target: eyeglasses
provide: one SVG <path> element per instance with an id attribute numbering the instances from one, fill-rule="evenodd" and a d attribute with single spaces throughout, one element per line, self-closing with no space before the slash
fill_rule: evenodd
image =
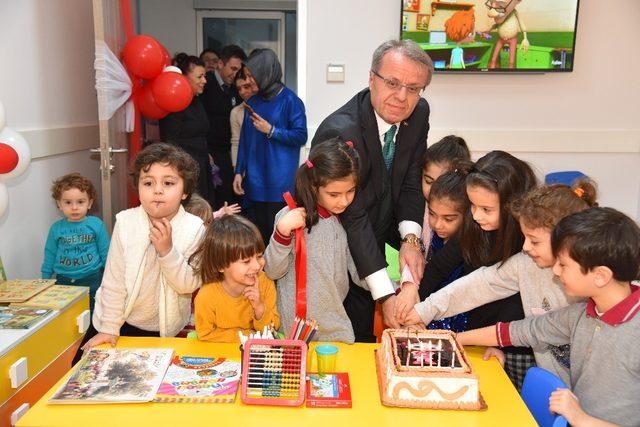
<path id="1" fill-rule="evenodd" d="M 501 1 L 497 0 L 486 0 L 485 5 L 487 8 L 496 10 L 496 12 L 504 14 L 509 6 L 510 4 L 513 0 L 507 0 Z M 493 4 L 497 4 L 494 8 Z"/>
<path id="2" fill-rule="evenodd" d="M 392 91 L 396 92 L 400 91 L 403 87 L 406 88 L 408 94 L 415 96 L 419 96 L 424 92 L 425 87 L 416 86 L 412 85 L 406 85 L 402 83 L 396 79 L 388 79 L 383 77 L 375 71 L 371 70 L 374 75 L 382 80 L 387 88 Z"/>

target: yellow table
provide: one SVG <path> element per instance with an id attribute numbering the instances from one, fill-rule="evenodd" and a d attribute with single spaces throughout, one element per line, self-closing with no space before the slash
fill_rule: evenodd
<path id="1" fill-rule="evenodd" d="M 479 347 L 466 349 L 472 364 L 480 379 L 480 388 L 488 406 L 488 411 L 452 411 L 394 408 L 384 406 L 380 403 L 374 358 L 375 344 L 338 345 L 339 349 L 336 370 L 348 373 L 352 390 L 353 407 L 349 409 L 257 406 L 242 404 L 239 391 L 234 404 L 191 404 L 165 403 L 82 405 L 48 405 L 47 400 L 62 384 L 62 380 L 19 420 L 17 426 L 154 426 L 198 426 L 203 425 L 294 426 L 298 427 L 317 426 L 329 427 L 348 426 L 431 426 L 435 425 L 452 426 L 536 426 L 535 422 L 499 364 L 496 360 L 482 361 L 482 351 Z M 206 343 L 188 339 L 174 338 L 136 338 L 122 337 L 118 343 L 118 347 L 161 347 L 172 348 L 180 355 L 227 357 L 239 359 L 238 345 Z"/>

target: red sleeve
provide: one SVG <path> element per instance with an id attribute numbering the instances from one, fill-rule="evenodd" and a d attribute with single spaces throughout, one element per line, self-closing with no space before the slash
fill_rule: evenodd
<path id="1" fill-rule="evenodd" d="M 496 335 L 499 346 L 502 347 L 512 346 L 510 337 L 509 328 L 510 322 L 498 322 L 496 325 Z"/>
<path id="2" fill-rule="evenodd" d="M 274 228 L 274 231 L 273 236 L 275 241 L 285 246 L 287 246 L 291 244 L 292 238 L 291 236 L 287 237 L 284 236 L 277 231 L 277 228 Z"/>

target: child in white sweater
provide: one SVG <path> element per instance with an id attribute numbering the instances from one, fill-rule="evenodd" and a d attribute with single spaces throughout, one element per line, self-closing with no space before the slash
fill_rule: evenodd
<path id="1" fill-rule="evenodd" d="M 120 212 L 117 216 L 103 280 L 96 296 L 96 305 L 93 317 L 93 327 L 87 333 L 82 351 L 103 343 L 115 345 L 120 335 L 139 336 L 175 336 L 187 323 L 190 313 L 191 293 L 200 287 L 201 280 L 188 263 L 188 259 L 197 247 L 204 232 L 203 220 L 183 210 L 182 202 L 187 202 L 197 183 L 198 169 L 193 158 L 177 147 L 169 144 L 157 143 L 147 147 L 138 154 L 132 174 L 134 185 L 138 190 L 141 206 Z"/>

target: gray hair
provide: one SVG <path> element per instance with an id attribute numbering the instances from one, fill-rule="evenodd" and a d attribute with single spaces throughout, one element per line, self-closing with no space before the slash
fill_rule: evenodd
<path id="1" fill-rule="evenodd" d="M 426 85 L 428 86 L 431 80 L 434 70 L 434 66 L 432 61 L 428 54 L 415 42 L 412 40 L 397 40 L 393 39 L 382 43 L 374 52 L 372 60 L 371 69 L 376 72 L 378 72 L 383 58 L 385 54 L 392 50 L 397 51 L 405 57 L 426 67 L 428 72 L 428 75 Z"/>

